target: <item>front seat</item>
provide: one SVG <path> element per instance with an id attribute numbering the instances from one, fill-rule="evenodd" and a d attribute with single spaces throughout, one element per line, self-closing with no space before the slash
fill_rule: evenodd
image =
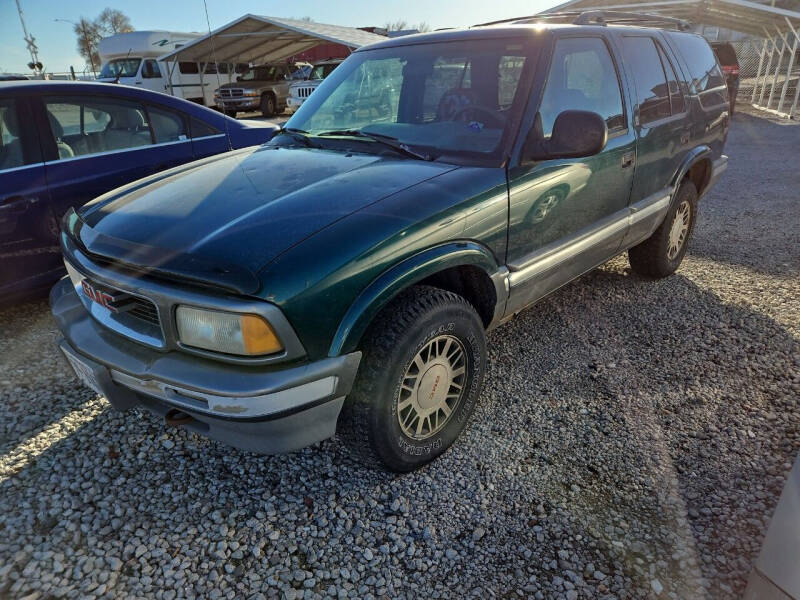
<path id="1" fill-rule="evenodd" d="M 2 139 L 0 139 L 0 169 L 5 169 L 22 166 L 24 161 L 19 129 L 16 116 L 10 107 L 3 113 L 3 124 L 7 132 L 14 138 L 4 145 Z"/>
<path id="2" fill-rule="evenodd" d="M 48 109 L 47 115 L 51 130 L 57 146 L 59 157 L 59 159 L 71 158 L 75 156 L 73 149 L 68 144 L 62 140 L 63 134 L 64 136 L 63 128 L 60 123 L 52 113 Z"/>

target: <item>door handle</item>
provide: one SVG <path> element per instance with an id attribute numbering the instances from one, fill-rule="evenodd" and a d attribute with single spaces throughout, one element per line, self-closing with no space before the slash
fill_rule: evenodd
<path id="1" fill-rule="evenodd" d="M 630 167 L 634 164 L 635 156 L 634 152 L 626 152 L 622 157 L 621 163 L 621 167 L 624 168 Z"/>
<path id="2" fill-rule="evenodd" d="M 4 198 L 0 200 L 0 213 L 15 214 L 23 213 L 26 209 L 28 203 L 25 197 L 21 195 L 15 195 Z"/>

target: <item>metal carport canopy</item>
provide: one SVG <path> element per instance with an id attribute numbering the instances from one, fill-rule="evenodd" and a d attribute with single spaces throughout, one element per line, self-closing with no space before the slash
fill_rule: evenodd
<path id="1" fill-rule="evenodd" d="M 616 2 L 612 0 L 572 0 L 547 10 L 541 14 L 580 10 L 599 10 L 638 11 L 685 19 L 693 24 L 702 24 L 721 27 L 760 37 L 772 37 L 778 31 L 800 31 L 800 12 L 745 0 L 649 0 Z"/>
<path id="2" fill-rule="evenodd" d="M 387 38 L 355 28 L 297 20 L 248 14 L 163 56 L 160 60 L 172 62 L 183 61 L 244 63 L 264 63 L 282 60 L 325 42 L 339 44 L 355 49 Z"/>

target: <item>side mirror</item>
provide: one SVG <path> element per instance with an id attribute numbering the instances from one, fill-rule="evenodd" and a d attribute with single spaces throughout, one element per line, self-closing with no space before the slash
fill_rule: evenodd
<path id="1" fill-rule="evenodd" d="M 524 160 L 529 161 L 534 161 L 567 158 L 578 158 L 591 156 L 597 154 L 603 150 L 607 142 L 608 132 L 605 120 L 598 114 L 594 112 L 577 110 L 567 110 L 560 113 L 555 120 L 550 138 L 545 140 L 539 139 L 535 128 L 531 132 L 524 154 Z"/>

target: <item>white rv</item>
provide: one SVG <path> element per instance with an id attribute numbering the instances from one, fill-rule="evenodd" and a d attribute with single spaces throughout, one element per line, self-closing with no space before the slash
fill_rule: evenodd
<path id="1" fill-rule="evenodd" d="M 101 40 L 98 47 L 102 65 L 98 80 L 144 88 L 169 94 L 208 106 L 215 106 L 214 91 L 221 85 L 235 80 L 235 65 L 191 62 L 166 63 L 158 60 L 164 55 L 205 34 L 162 31 L 135 31 L 110 36 Z"/>

